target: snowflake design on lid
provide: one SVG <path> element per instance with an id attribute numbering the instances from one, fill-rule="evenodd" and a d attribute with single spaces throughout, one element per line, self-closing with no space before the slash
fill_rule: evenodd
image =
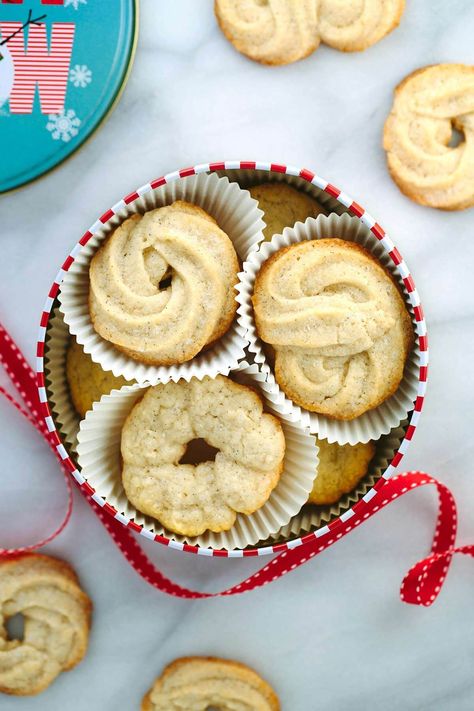
<path id="1" fill-rule="evenodd" d="M 61 140 L 64 142 L 68 142 L 78 134 L 78 130 L 81 124 L 81 120 L 76 115 L 75 111 L 71 109 L 64 110 L 57 114 L 50 114 L 48 117 L 48 121 L 46 127 L 54 140 Z"/>
<path id="2" fill-rule="evenodd" d="M 76 88 L 84 88 L 92 82 L 92 72 L 86 65 L 82 65 L 76 64 L 70 71 L 70 80 Z"/>
<path id="3" fill-rule="evenodd" d="M 87 4 L 87 0 L 64 0 L 64 6 L 66 7 L 71 6 L 75 9 L 73 10 L 78 10 L 80 5 L 85 5 Z"/>

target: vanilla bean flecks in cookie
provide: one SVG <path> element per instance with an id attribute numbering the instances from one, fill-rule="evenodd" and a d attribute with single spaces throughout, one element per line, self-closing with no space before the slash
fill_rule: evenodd
<path id="1" fill-rule="evenodd" d="M 411 320 L 401 295 L 391 277 L 376 259 L 357 244 L 338 239 L 322 239 L 301 242 L 279 250 L 262 265 L 255 281 L 253 301 L 257 331 L 261 339 L 273 348 L 275 359 L 275 378 L 282 389 L 294 402 L 310 411 L 345 420 L 350 420 L 379 405 L 396 390 L 403 376 L 404 366 L 413 341 Z"/>
<path id="2" fill-rule="evenodd" d="M 474 205 L 474 66 L 455 64 L 443 64 L 427 67 L 416 71 L 403 80 L 396 89 L 394 103 L 384 128 L 384 142 L 390 174 L 403 193 L 420 204 L 447 210 L 463 209 Z"/>
<path id="3" fill-rule="evenodd" d="M 238 662 L 210 657 L 189 657 L 176 660 L 167 666 L 143 700 L 141 707 L 142 711 L 169 711 L 181 709 L 185 711 L 205 711 L 209 708 L 215 708 L 221 711 L 280 711 L 280 703 L 273 689 L 253 670 Z"/>
<path id="4" fill-rule="evenodd" d="M 267 64 L 277 65 L 290 63 L 306 57 L 314 51 L 320 43 L 317 24 L 317 3 L 313 0 L 270 0 L 264 3 L 254 0 L 215 0 L 215 11 L 218 22 L 224 34 L 237 50 L 252 59 Z"/>
<path id="5" fill-rule="evenodd" d="M 395 28 L 399 23 L 405 7 L 405 0 L 320 0 L 318 26 L 321 42 L 345 52 L 362 51 L 366 49 L 379 41 Z"/>
<path id="6" fill-rule="evenodd" d="M 235 289 L 239 265 L 238 258 L 231 240 L 205 211 L 194 205 L 178 200 L 170 206 L 153 210 L 142 216 L 136 215 L 126 220 L 100 248 L 91 261 L 90 274 L 89 308 L 94 328 L 98 334 L 137 361 L 157 365 L 170 365 L 186 362 L 222 336 L 229 328 L 236 312 Z"/>
<path id="7" fill-rule="evenodd" d="M 26 554 L 17 557 L 0 560 L 0 692 L 16 695 L 35 695 L 47 688 L 62 671 L 70 670 L 83 659 L 87 649 L 90 622 L 91 602 L 79 586 L 77 576 L 67 563 L 49 556 L 38 554 Z M 19 614 L 24 617 L 24 635 L 22 640 L 9 640 L 4 624 L 9 618 Z"/>
<path id="8" fill-rule="evenodd" d="M 261 397 L 251 388 L 238 384 L 222 375 L 212 379 L 171 382 L 151 387 L 131 411 L 122 429 L 121 450 L 123 462 L 122 479 L 127 499 L 140 511 L 157 519 L 169 530 L 186 536 L 197 536 L 208 530 L 216 532 L 229 530 L 233 525 L 238 513 L 250 514 L 263 506 L 278 483 L 283 469 L 285 442 L 283 431 L 278 419 L 263 412 Z M 214 459 L 206 454 L 206 461 L 186 463 L 187 445 L 201 439 L 213 450 Z"/>
<path id="9" fill-rule="evenodd" d="M 215 13 L 223 33 L 236 49 L 250 58 L 265 64 L 278 65 L 290 63 L 304 58 L 316 50 L 321 42 L 343 51 L 361 51 L 376 43 L 398 25 L 405 6 L 405 0 L 215 0 Z"/>

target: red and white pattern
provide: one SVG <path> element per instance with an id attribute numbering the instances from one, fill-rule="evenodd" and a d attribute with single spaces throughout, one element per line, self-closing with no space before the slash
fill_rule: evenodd
<path id="1" fill-rule="evenodd" d="M 0 323 L 0 361 L 14 386 L 21 397 L 24 404 L 20 403 L 0 385 L 0 392 L 37 430 L 44 439 L 49 442 L 49 435 L 44 421 L 40 415 L 40 408 L 34 371 L 30 368 L 23 355 L 2 325 Z M 21 553 L 34 550 L 45 545 L 59 535 L 68 523 L 72 512 L 72 489 L 70 477 L 64 469 L 64 475 L 67 491 L 67 503 L 65 513 L 61 522 L 54 531 L 39 541 L 16 549 L 12 551 L 0 548 L 0 555 Z M 58 456 L 56 449 L 54 453 Z"/>
<path id="2" fill-rule="evenodd" d="M 430 555 L 412 567 L 402 582 L 400 593 L 402 601 L 412 604 L 430 606 L 439 594 L 453 555 L 459 553 L 474 557 L 474 545 L 454 546 L 457 527 L 457 516 L 455 503 L 451 492 L 442 484 L 423 472 L 407 472 L 394 477 L 384 485 L 383 496 L 373 497 L 362 514 L 355 514 L 344 522 L 341 516 L 331 534 L 319 541 L 317 533 L 304 546 L 302 540 L 293 541 L 288 547 L 269 563 L 245 580 L 229 589 L 215 593 L 202 593 L 180 586 L 162 574 L 147 557 L 130 530 L 111 517 L 89 495 L 85 494 L 86 499 L 134 570 L 148 583 L 160 591 L 176 597 L 188 599 L 199 599 L 217 596 L 228 596 L 249 591 L 272 582 L 313 558 L 396 498 L 423 485 L 433 485 L 437 488 L 439 497 L 439 509 L 437 525 Z M 64 457 L 61 449 L 47 431 L 43 423 L 38 421 L 38 394 L 34 382 L 34 373 L 4 328 L 0 324 L 0 358 L 29 411 L 24 410 L 4 389 L 0 390 L 38 429 L 59 458 Z M 69 518 L 71 511 L 71 492 L 69 488 L 68 506 L 62 525 L 52 534 L 39 543 L 14 550 L 0 549 L 0 556 L 14 556 L 43 545 L 59 534 Z"/>
<path id="3" fill-rule="evenodd" d="M 106 512 L 123 524 L 147 538 L 151 538 L 170 547 L 206 556 L 247 557 L 284 551 L 331 534 L 338 526 L 341 520 L 345 522 L 354 516 L 364 516 L 369 504 L 393 475 L 407 450 L 415 431 L 423 405 L 426 387 L 428 359 L 428 344 L 424 316 L 419 296 L 409 269 L 388 235 L 368 212 L 345 193 L 316 174 L 306 169 L 271 163 L 244 161 L 228 161 L 202 164 L 173 172 L 152 181 L 126 196 L 103 214 L 80 239 L 64 262 L 49 292 L 42 315 L 37 350 L 37 377 L 42 410 L 49 432 L 62 448 L 64 465 L 73 476 L 86 495 L 91 497 Z M 194 174 L 238 169 L 272 171 L 300 177 L 328 193 L 364 223 L 381 243 L 399 272 L 407 289 L 410 301 L 413 306 L 421 358 L 417 396 L 405 436 L 386 471 L 381 478 L 354 507 L 345 512 L 340 518 L 331 521 L 328 525 L 295 540 L 262 548 L 226 551 L 205 549 L 177 542 L 166 537 L 152 534 L 119 512 L 112 506 L 104 501 L 86 481 L 69 456 L 62 444 L 49 409 L 44 380 L 44 341 L 50 314 L 62 280 L 84 245 L 118 212 L 141 196 L 165 184 Z"/>
<path id="4" fill-rule="evenodd" d="M 42 5 L 62 5 L 64 4 L 64 0 L 41 0 Z M 25 0 L 1 0 L 2 4 L 23 4 Z"/>
<path id="5" fill-rule="evenodd" d="M 428 606 L 435 600 L 442 586 L 453 555 L 459 553 L 474 556 L 474 545 L 454 547 L 457 527 L 456 506 L 451 492 L 442 484 L 423 472 L 409 472 L 392 477 L 412 438 L 422 409 L 426 385 L 428 357 L 428 346 L 423 312 L 412 277 L 401 256 L 381 227 L 364 209 L 345 194 L 310 171 L 280 165 L 248 162 L 221 162 L 188 168 L 157 179 L 128 195 L 109 210 L 83 235 L 63 264 L 51 288 L 42 314 L 37 351 L 37 389 L 33 371 L 4 329 L 0 327 L 0 358 L 25 404 L 26 410 L 2 389 L 2 393 L 23 413 L 42 434 L 61 462 L 63 469 L 73 475 L 81 491 L 110 534 L 125 557 L 139 575 L 158 590 L 177 597 L 191 599 L 238 594 L 268 584 L 316 556 L 398 497 L 421 486 L 433 485 L 437 488 L 440 502 L 437 526 L 430 555 L 413 566 L 403 581 L 400 593 L 403 601 L 414 604 Z M 98 229 L 114 216 L 115 212 L 130 204 L 140 196 L 163 184 L 197 173 L 234 169 L 253 169 L 270 170 L 299 176 L 316 185 L 338 200 L 369 227 L 383 245 L 401 274 L 414 309 L 421 356 L 418 393 L 405 437 L 386 472 L 373 488 L 351 509 L 329 524 L 310 534 L 279 545 L 264 548 L 229 551 L 202 549 L 177 543 L 164 537 L 154 536 L 118 512 L 95 493 L 76 468 L 60 439 L 48 406 L 44 375 L 44 354 L 46 330 L 54 301 L 64 276 L 83 247 Z M 269 553 L 280 553 L 273 560 L 243 582 L 219 593 L 203 593 L 187 589 L 164 576 L 149 560 L 134 537 L 133 532 L 185 551 L 218 557 L 260 556 Z M 0 555 L 12 555 L 41 545 L 52 538 L 53 534 L 41 543 L 15 551 L 0 549 Z M 72 512 L 70 497 L 65 517 L 57 532 L 62 530 Z M 38 419 L 39 410 L 44 417 L 44 423 Z"/>
<path id="6" fill-rule="evenodd" d="M 10 96 L 10 113 L 15 114 L 32 114 L 36 89 L 38 84 L 41 110 L 43 114 L 59 114 L 64 108 L 75 29 L 75 23 L 52 23 L 51 28 L 49 46 L 46 24 L 35 25 L 31 24 L 28 29 L 27 47 L 25 49 L 25 40 L 24 31 L 17 32 L 23 25 L 19 22 L 0 22 L 0 30 L 2 38 L 12 37 L 7 44 L 14 63 L 14 82 Z"/>

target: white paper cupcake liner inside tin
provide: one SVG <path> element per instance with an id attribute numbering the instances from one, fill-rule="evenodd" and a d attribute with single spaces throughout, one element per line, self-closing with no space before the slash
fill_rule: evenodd
<path id="1" fill-rule="evenodd" d="M 408 421 L 404 421 L 401 425 L 379 439 L 375 444 L 376 449 L 375 454 L 368 467 L 368 471 L 353 490 L 342 496 L 335 504 L 322 506 L 310 505 L 304 506 L 298 514 L 293 517 L 289 523 L 284 526 L 264 544 L 269 545 L 275 545 L 299 537 L 316 530 L 326 525 L 332 520 L 340 516 L 361 500 L 376 483 L 387 469 L 395 454 L 398 450 L 405 434 Z"/>
<path id="2" fill-rule="evenodd" d="M 335 237 L 357 243 L 373 254 L 390 273 L 398 283 L 413 321 L 413 310 L 400 274 L 379 241 L 360 220 L 347 214 L 340 215 L 333 213 L 328 216 L 320 216 L 284 229 L 283 234 L 274 236 L 271 241 L 261 243 L 259 249 L 252 253 L 244 265 L 240 276 L 238 320 L 249 341 L 249 349 L 264 376 L 262 387 L 268 399 L 279 407 L 279 412 L 284 413 L 321 438 L 341 444 L 352 444 L 378 439 L 399 425 L 413 408 L 417 396 L 420 355 L 417 341 L 408 357 L 402 381 L 395 393 L 379 406 L 350 421 L 339 421 L 304 409 L 293 403 L 280 388 L 265 354 L 264 347 L 257 333 L 251 300 L 256 276 L 262 265 L 269 257 L 283 247 L 307 240 Z"/>
<path id="3" fill-rule="evenodd" d="M 112 391 L 110 395 L 103 396 L 81 422 L 78 437 L 78 460 L 83 476 L 96 493 L 123 515 L 130 518 L 153 534 L 169 537 L 179 542 L 208 548 L 227 549 L 244 548 L 266 539 L 290 521 L 302 508 L 312 488 L 318 465 L 317 449 L 314 436 L 280 418 L 285 437 L 286 447 L 283 471 L 279 482 L 266 503 L 251 515 L 238 514 L 236 522 L 230 530 L 218 534 L 208 531 L 197 537 L 179 536 L 163 528 L 159 522 L 135 509 L 126 496 L 122 485 L 120 449 L 122 427 L 127 416 L 147 386 L 136 384 Z M 245 364 L 232 374 L 236 381 L 259 388 L 259 383 L 253 377 L 257 367 Z M 274 414 L 279 415 L 269 403 L 266 409 Z"/>
<path id="4" fill-rule="evenodd" d="M 72 402 L 66 371 L 67 350 L 71 339 L 68 328 L 57 306 L 52 312 L 49 322 L 45 345 L 45 371 L 48 400 L 55 423 L 63 441 L 72 453 L 76 455 L 77 435 L 79 430 L 80 418 Z"/>
<path id="5" fill-rule="evenodd" d="M 215 180 L 217 176 L 227 178 L 240 195 L 250 186 L 266 182 L 284 182 L 310 195 L 326 208 L 327 212 L 339 215 L 346 214 L 347 196 L 340 196 L 343 204 L 312 183 L 298 176 L 295 168 L 292 175 L 266 170 L 229 169 L 212 175 L 201 175 L 169 181 L 167 185 L 144 194 L 129 207 L 122 201 L 113 208 L 116 215 L 108 225 L 108 232 L 98 222 L 91 231 L 95 234 L 86 247 L 79 252 L 77 247 L 74 253 L 79 262 L 78 270 L 87 272 L 89 260 L 99 244 L 115 226 L 135 212 L 144 212 L 179 199 L 185 199 L 200 205 L 211 214 L 227 233 L 217 209 L 217 199 L 211 199 L 207 204 L 199 203 L 198 179 Z M 281 543 L 315 530 L 343 513 L 369 491 L 384 472 L 403 440 L 408 423 L 404 421 L 385 433 L 376 443 L 376 454 L 367 474 L 355 489 L 332 506 L 319 507 L 303 506 L 282 526 L 257 542 L 255 547 L 262 548 Z M 45 359 L 46 391 L 54 422 L 62 439 L 75 459 L 80 419 L 71 402 L 65 371 L 66 352 L 70 337 L 69 328 L 63 321 L 63 317 L 56 308 L 52 313 L 47 328 Z M 302 415 L 279 389 L 275 390 L 266 373 L 261 368 L 262 363 L 257 363 L 258 369 L 253 364 L 251 378 L 258 382 L 261 392 L 265 395 L 269 411 L 273 409 L 280 417 L 296 424 L 302 422 Z M 247 260 L 251 251 L 255 251 L 262 240 L 265 223 L 255 201 L 246 193 L 255 217 L 241 229 L 245 234 L 254 233 L 248 242 L 246 237 L 239 246 L 232 235 L 237 252 L 243 261 Z M 243 348 L 239 344 L 239 354 L 227 359 L 221 370 L 214 368 L 208 374 L 205 361 L 200 369 L 199 357 L 204 360 L 216 357 L 212 351 L 197 356 L 193 361 L 198 368 L 197 377 L 237 369 L 243 358 L 255 358 L 256 354 L 248 351 L 243 355 Z M 156 375 L 157 381 L 192 377 L 196 372 L 190 373 L 185 363 L 186 368 L 162 368 Z M 177 541 L 185 542 L 184 538 L 164 531 L 152 519 L 142 518 L 150 533 L 156 532 Z M 216 549 L 224 547 L 216 537 L 223 534 L 209 534 L 207 541 L 193 539 L 188 542 Z M 245 312 L 251 302 L 241 281 L 238 298 L 240 313 Z M 133 362 L 133 374 L 124 377 L 147 379 L 146 373 L 136 371 L 141 365 Z M 317 436 L 333 441 L 330 430 L 321 426 Z M 243 342 L 248 326 L 234 325 Z M 350 433 L 339 433 L 339 441 L 343 443 L 353 441 Z M 383 247 L 379 246 L 381 262 L 385 264 Z M 237 546 L 243 548 L 254 545 L 248 542 Z M 398 273 L 396 277 L 406 295 Z M 76 274 L 75 279 L 80 285 L 81 278 Z M 392 264 L 385 265 L 393 272 Z M 249 249 L 245 255 L 244 243 Z M 91 342 L 84 350 L 90 350 Z M 365 435 L 359 441 L 366 441 Z M 236 547 L 229 543 L 229 549 Z"/>
<path id="6" fill-rule="evenodd" d="M 188 362 L 168 367 L 148 365 L 136 361 L 120 351 L 111 343 L 102 338 L 93 328 L 88 305 L 90 261 L 100 245 L 118 225 L 133 214 L 145 212 L 172 203 L 177 200 L 184 200 L 201 207 L 213 217 L 221 228 L 230 238 L 241 262 L 245 261 L 263 238 L 262 230 L 265 226 L 262 220 L 263 213 L 247 191 L 225 177 L 202 173 L 170 182 L 146 193 L 128 205 L 124 203 L 106 225 L 97 224 L 94 235 L 79 252 L 69 270 L 65 275 L 59 294 L 60 307 L 70 331 L 88 354 L 107 371 L 142 383 L 184 379 L 189 381 L 191 377 L 202 378 L 207 375 L 228 374 L 244 358 L 247 342 L 241 329 L 235 319 L 228 331 L 209 349 L 200 353 Z"/>
<path id="7" fill-rule="evenodd" d="M 371 463 L 367 474 L 352 492 L 344 496 L 335 504 L 328 506 L 302 506 L 286 524 L 257 543 L 257 547 L 271 545 L 299 536 L 316 529 L 343 513 L 367 493 L 384 472 L 398 449 L 405 433 L 406 423 L 401 427 L 396 428 L 376 443 L 376 455 Z M 61 438 L 73 456 L 77 459 L 78 434 L 81 420 L 72 403 L 66 375 L 66 353 L 71 338 L 68 329 L 58 308 L 53 311 L 49 322 L 45 350 L 46 386 L 52 415 Z M 264 375 L 255 364 L 248 367 L 249 377 L 246 366 L 242 364 L 241 369 L 235 375 L 236 379 L 249 384 L 256 383 L 263 393 L 266 383 Z M 184 537 L 176 537 L 143 515 L 143 520 L 151 524 L 146 528 L 152 533 L 161 533 L 180 542 L 187 542 Z M 267 410 L 290 422 L 295 416 L 292 410 L 285 417 L 279 403 L 273 403 L 267 399 Z M 214 540 L 215 534 L 209 534 L 208 546 L 219 547 L 219 542 Z M 306 491 L 300 496 L 304 503 L 309 495 Z M 299 464 L 299 454 L 296 450 L 295 455 Z"/>

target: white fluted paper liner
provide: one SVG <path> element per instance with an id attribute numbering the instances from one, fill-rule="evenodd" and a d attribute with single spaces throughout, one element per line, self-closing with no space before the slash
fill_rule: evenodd
<path id="1" fill-rule="evenodd" d="M 66 364 L 68 347 L 72 338 L 63 317 L 57 306 L 52 311 L 48 326 L 45 343 L 45 382 L 50 410 L 57 430 L 61 436 L 63 443 L 69 448 L 71 453 L 75 455 L 77 446 L 77 435 L 81 418 L 77 412 L 72 401 L 67 376 Z"/>
<path id="2" fill-rule="evenodd" d="M 338 214 L 344 214 L 347 210 L 339 201 L 311 182 L 300 177 L 299 174 L 299 169 L 295 169 L 296 174 L 283 173 L 265 170 L 236 169 L 238 170 L 219 171 L 219 175 L 228 177 L 231 182 L 236 182 L 243 188 L 248 189 L 253 186 L 266 183 L 287 184 L 301 192 L 305 193 L 316 201 L 325 208 L 328 213 L 334 212 Z M 265 221 L 265 214 L 262 219 Z"/>
<path id="3" fill-rule="evenodd" d="M 142 383 L 184 379 L 188 381 L 193 377 L 201 379 L 207 375 L 227 374 L 244 358 L 247 342 L 236 320 L 225 334 L 209 349 L 202 352 L 186 363 L 167 367 L 148 365 L 132 359 L 96 333 L 93 327 L 88 306 L 89 280 L 89 265 L 92 257 L 106 237 L 125 219 L 135 213 L 141 213 L 172 203 L 176 200 L 185 200 L 201 207 L 213 217 L 221 228 L 230 238 L 241 261 L 245 261 L 263 238 L 262 230 L 265 226 L 258 204 L 246 190 L 242 190 L 238 184 L 215 174 L 200 174 L 179 179 L 147 192 L 128 206 L 124 206 L 106 225 L 97 230 L 85 247 L 81 250 L 65 276 L 58 296 L 61 310 L 72 334 L 94 361 L 117 376 L 121 375 L 128 380 L 135 380 Z"/>
<path id="4" fill-rule="evenodd" d="M 241 549 L 266 539 L 287 524 L 306 502 L 316 474 L 318 462 L 315 438 L 303 430 L 280 418 L 285 435 L 286 447 L 283 472 L 279 482 L 262 508 L 250 515 L 238 514 L 236 522 L 229 531 L 218 533 L 208 532 L 196 537 L 179 536 L 167 530 L 156 520 L 137 511 L 126 497 L 121 480 L 121 462 L 120 447 L 122 427 L 126 418 L 133 406 L 142 395 L 147 385 L 137 384 L 124 387 L 102 397 L 99 403 L 95 403 L 80 425 L 77 448 L 79 465 L 82 474 L 95 492 L 125 516 L 132 519 L 152 533 L 162 535 L 183 543 L 209 548 L 231 550 L 237 548 Z M 234 375 L 236 380 L 250 384 L 258 388 L 259 382 L 253 378 L 258 367 L 245 364 Z M 268 411 L 275 413 L 270 403 Z"/>
<path id="5" fill-rule="evenodd" d="M 332 505 L 324 506 L 307 505 L 274 535 L 269 538 L 268 545 L 274 545 L 280 542 L 315 531 L 341 515 L 356 503 L 361 500 L 380 478 L 386 470 L 394 455 L 398 450 L 403 439 L 408 425 L 408 421 L 404 421 L 401 426 L 395 428 L 387 435 L 382 436 L 376 443 L 376 451 L 374 457 L 369 465 L 368 472 L 351 492 L 341 497 L 339 501 Z"/>
<path id="6" fill-rule="evenodd" d="M 71 338 L 68 329 L 58 308 L 52 312 L 49 322 L 45 346 L 45 375 L 48 398 L 51 413 L 58 431 L 61 435 L 64 443 L 75 453 L 79 428 L 80 418 L 72 403 L 66 375 L 66 363 L 67 349 Z"/>
<path id="7" fill-rule="evenodd" d="M 68 446 L 71 453 L 75 455 L 77 446 L 77 434 L 79 430 L 80 418 L 72 404 L 66 377 L 65 364 L 70 335 L 61 313 L 56 308 L 53 312 L 48 325 L 45 354 L 46 385 L 51 412 L 63 442 Z M 403 427 L 397 428 L 377 442 L 377 451 L 367 474 L 353 491 L 343 497 L 334 505 L 323 507 L 305 506 L 291 518 L 290 522 L 281 528 L 276 533 L 269 536 L 268 545 L 272 545 L 317 529 L 343 513 L 366 494 L 384 472 L 403 438 L 406 427 L 406 422 Z M 259 389 L 265 389 L 265 375 L 258 370 L 257 364 L 250 366 L 243 365 L 244 372 L 237 371 L 234 376 L 241 382 L 251 383 L 249 376 L 245 377 L 247 368 L 253 381 L 258 381 Z M 280 411 L 272 405 L 271 411 L 280 416 Z"/>
<path id="8" fill-rule="evenodd" d="M 380 242 L 360 220 L 347 214 L 332 214 L 308 219 L 304 223 L 298 222 L 291 228 L 285 228 L 282 235 L 275 235 L 270 242 L 262 242 L 258 250 L 252 253 L 244 264 L 238 288 L 239 296 L 238 320 L 249 341 L 249 350 L 259 365 L 265 381 L 261 386 L 267 398 L 280 412 L 322 438 L 340 444 L 375 441 L 401 423 L 413 408 L 417 393 L 419 366 L 419 345 L 417 340 L 407 360 L 402 381 L 396 392 L 378 407 L 368 411 L 351 421 L 339 421 L 320 414 L 310 412 L 292 402 L 279 387 L 264 351 L 263 344 L 257 334 L 251 299 L 256 276 L 261 266 L 270 256 L 283 247 L 307 240 L 336 237 L 359 244 L 372 253 L 393 276 L 400 287 L 413 321 L 413 310 L 401 277 Z"/>

